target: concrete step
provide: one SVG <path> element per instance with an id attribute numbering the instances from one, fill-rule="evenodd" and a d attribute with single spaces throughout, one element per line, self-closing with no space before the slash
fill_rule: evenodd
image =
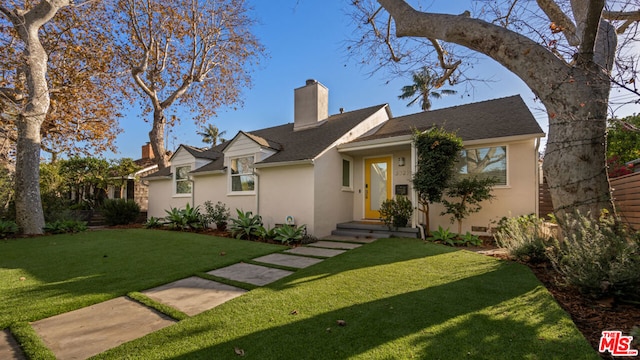
<path id="1" fill-rule="evenodd" d="M 342 223 L 336 225 L 336 230 L 332 231 L 332 235 L 352 236 L 361 237 L 388 238 L 386 237 L 408 237 L 410 238 L 419 237 L 419 229 L 415 228 L 405 227 L 390 230 L 388 226 L 378 223 L 352 222 Z"/>

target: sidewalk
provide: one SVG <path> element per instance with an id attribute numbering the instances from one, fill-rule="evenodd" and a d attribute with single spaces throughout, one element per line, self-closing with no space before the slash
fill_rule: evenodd
<path id="1" fill-rule="evenodd" d="M 44 319 L 31 323 L 32 327 L 58 359 L 85 359 L 173 324 L 178 321 L 127 297 L 119 297 L 81 309 Z M 207 272 L 213 276 L 258 286 L 264 286 L 290 275 L 294 272 L 269 266 L 272 265 L 283 266 L 293 269 L 304 268 L 376 240 L 359 238 L 331 236 L 315 243 L 252 259 L 262 265 L 239 263 Z M 247 290 L 194 276 L 140 292 L 148 297 L 191 316 L 213 308 L 229 300 L 244 294 Z M 5 330 L 0 336 L 0 359 L 26 359 L 10 333 Z"/>

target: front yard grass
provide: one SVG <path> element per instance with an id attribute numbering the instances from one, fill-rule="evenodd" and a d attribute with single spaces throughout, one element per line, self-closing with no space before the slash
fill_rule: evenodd
<path id="1" fill-rule="evenodd" d="M 90 305 L 133 292 L 147 289 L 199 273 L 286 249 L 282 246 L 257 243 L 190 233 L 137 229 L 123 229 L 82 232 L 78 234 L 48 236 L 0 241 L 0 330 L 13 324 L 37 320 Z"/>
<path id="2" fill-rule="evenodd" d="M 240 354 L 249 359 L 498 359 L 600 359 L 563 310 L 557 304 L 528 268 L 522 265 L 423 242 L 416 239 L 383 239 L 302 270 L 268 286 L 257 289 L 210 310 L 169 327 L 96 356 L 100 359 L 238 359 Z M 337 321 L 344 321 L 345 326 L 340 326 Z"/>

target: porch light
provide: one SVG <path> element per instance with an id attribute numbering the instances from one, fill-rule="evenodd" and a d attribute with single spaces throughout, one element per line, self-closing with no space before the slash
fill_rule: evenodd
<path id="1" fill-rule="evenodd" d="M 398 166 L 403 167 L 401 166 L 405 166 L 405 157 L 399 157 L 398 160 Z"/>

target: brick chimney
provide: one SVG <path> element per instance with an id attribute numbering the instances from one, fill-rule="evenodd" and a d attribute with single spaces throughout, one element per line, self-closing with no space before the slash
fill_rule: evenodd
<path id="1" fill-rule="evenodd" d="M 142 146 L 142 159 L 152 159 L 155 157 L 153 151 L 153 150 L 149 142 L 146 143 L 146 144 Z"/>
<path id="2" fill-rule="evenodd" d="M 315 127 L 328 118 L 328 89 L 317 81 L 309 78 L 304 86 L 294 90 L 294 131 L 302 130 Z"/>

